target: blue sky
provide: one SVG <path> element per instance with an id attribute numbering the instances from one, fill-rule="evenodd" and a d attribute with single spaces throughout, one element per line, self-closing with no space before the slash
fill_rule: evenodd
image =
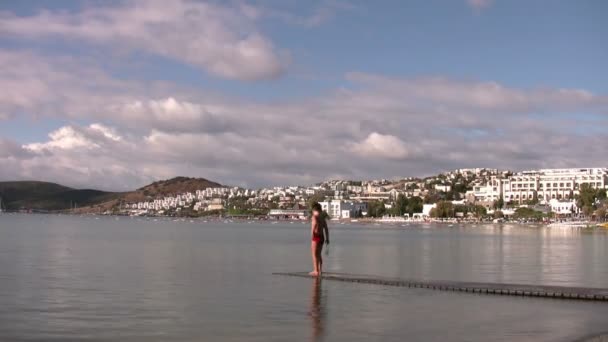
<path id="1" fill-rule="evenodd" d="M 0 173 L 0 179 L 42 178 L 77 186 L 91 184 L 116 190 L 141 185 L 151 180 L 180 175 L 200 176 L 231 184 L 258 186 L 289 182 L 308 183 L 331 177 L 370 178 L 421 175 L 458 167 L 477 166 L 513 168 L 555 167 L 606 163 L 596 156 L 606 146 L 605 133 L 596 128 L 606 123 L 607 107 L 608 45 L 603 42 L 608 34 L 608 4 L 604 1 L 512 1 L 498 0 L 426 1 L 210 1 L 142 1 L 40 1 L 0 2 L 0 84 L 10 92 L 0 97 L 0 160 L 10 166 Z M 51 165 L 45 174 L 34 169 Z M 572 153 L 586 145 L 587 153 Z M 275 155 L 269 161 L 259 155 Z"/>

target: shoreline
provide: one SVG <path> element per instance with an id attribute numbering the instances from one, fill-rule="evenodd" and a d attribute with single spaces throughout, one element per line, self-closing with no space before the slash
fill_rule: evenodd
<path id="1" fill-rule="evenodd" d="M 585 229 L 608 229 L 608 223 L 604 222 L 582 222 L 586 225 L 582 227 L 580 221 L 545 222 L 523 221 L 508 221 L 494 222 L 491 220 L 467 220 L 445 219 L 409 220 L 397 220 L 377 218 L 358 218 L 354 219 L 338 219 L 330 220 L 329 223 L 338 225 L 351 224 L 368 225 L 377 226 L 381 225 L 391 227 L 402 227 L 412 225 L 439 225 L 451 227 L 455 225 L 462 226 L 493 225 L 497 226 L 506 225 L 535 226 L 557 229 L 563 229 L 567 228 L 584 230 Z M 300 223 L 304 223 L 309 222 L 309 219 L 279 219 L 266 216 L 220 216 L 216 215 L 193 217 L 182 216 L 144 215 L 139 216 L 114 214 L 82 213 L 33 211 L 31 212 L 5 211 L 0 214 L 0 218 L 4 215 L 40 215 L 75 216 L 130 218 L 157 219 L 179 221 L 197 221 L 201 222 L 216 221 L 247 222 L 267 222 L 272 224 L 276 224 L 281 222 Z M 576 226 L 567 227 L 569 222 L 579 224 Z M 556 226 L 550 227 L 553 224 L 565 224 L 560 227 Z"/>

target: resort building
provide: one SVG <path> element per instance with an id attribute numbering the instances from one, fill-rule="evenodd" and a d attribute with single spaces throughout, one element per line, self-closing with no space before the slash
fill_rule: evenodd
<path id="1" fill-rule="evenodd" d="M 573 168 L 569 169 L 545 169 L 520 172 L 508 177 L 502 178 L 493 175 L 487 183 L 475 185 L 472 191 L 467 192 L 467 199 L 472 202 L 488 202 L 497 200 L 502 197 L 505 202 L 523 203 L 529 201 L 537 201 L 541 203 L 549 203 L 552 199 L 561 200 L 571 200 L 578 194 L 581 186 L 588 183 L 592 188 L 608 189 L 608 168 Z"/>

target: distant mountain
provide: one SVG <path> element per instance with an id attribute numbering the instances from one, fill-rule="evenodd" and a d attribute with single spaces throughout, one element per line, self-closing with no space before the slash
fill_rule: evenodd
<path id="1" fill-rule="evenodd" d="M 67 187 L 53 183 L 34 181 L 16 181 L 14 182 L 0 182 L 0 196 L 2 199 L 3 207 L 9 210 L 14 210 L 24 208 L 42 210 L 63 210 L 68 209 L 74 206 L 86 206 L 110 200 L 121 196 L 122 194 L 88 189 L 80 190 Z"/>
<path id="2" fill-rule="evenodd" d="M 75 212 L 103 212 L 124 203 L 130 203 L 150 200 L 160 197 L 174 195 L 185 192 L 192 192 L 210 187 L 224 187 L 220 184 L 203 178 L 176 177 L 172 179 L 156 182 L 131 192 L 110 192 L 88 189 L 75 189 L 52 183 L 32 181 L 0 182 L 0 195 L 5 209 L 14 210 L 22 208 L 53 211 L 70 209 L 76 207 Z"/>

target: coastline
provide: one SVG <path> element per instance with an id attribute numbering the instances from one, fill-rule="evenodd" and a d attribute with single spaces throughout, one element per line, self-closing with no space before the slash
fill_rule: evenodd
<path id="1" fill-rule="evenodd" d="M 608 223 L 604 222 L 583 222 L 584 225 L 577 221 L 575 225 L 569 226 L 567 220 L 561 225 L 557 222 L 515 221 L 517 220 L 495 222 L 491 220 L 469 220 L 447 219 L 405 220 L 363 217 L 354 219 L 334 219 L 329 221 L 330 224 L 337 225 L 355 224 L 364 226 L 405 227 L 412 225 L 430 225 L 450 227 L 457 226 L 477 226 L 481 225 L 492 226 L 514 225 L 532 227 L 555 229 L 575 229 L 582 230 L 597 229 L 608 230 Z M 229 222 L 266 223 L 272 224 L 283 223 L 308 223 L 309 219 L 279 219 L 262 215 L 257 216 L 225 215 L 214 215 L 194 217 L 180 216 L 150 215 L 131 215 L 113 214 L 81 213 L 58 211 L 3 211 L 0 218 L 4 215 L 52 215 L 82 217 L 86 216 L 95 217 L 134 218 L 144 219 L 198 222 L 214 222 L 225 221 Z"/>

